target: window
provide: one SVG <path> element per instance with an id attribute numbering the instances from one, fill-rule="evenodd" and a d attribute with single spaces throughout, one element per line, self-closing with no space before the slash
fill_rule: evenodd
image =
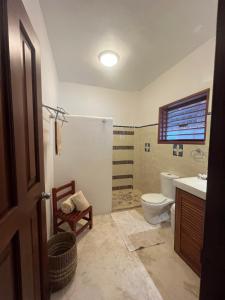
<path id="1" fill-rule="evenodd" d="M 203 91 L 159 108 L 159 122 L 158 143 L 169 143 L 174 144 L 178 143 L 187 144 L 204 144 L 206 135 L 206 125 L 208 109 L 209 89 Z"/>

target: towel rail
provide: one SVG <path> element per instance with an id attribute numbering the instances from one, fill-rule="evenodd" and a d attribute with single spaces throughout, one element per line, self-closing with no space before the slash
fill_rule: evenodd
<path id="1" fill-rule="evenodd" d="M 68 122 L 66 118 L 66 114 L 67 115 L 69 114 L 61 107 L 56 106 L 58 107 L 56 108 L 52 107 L 44 104 L 42 104 L 42 107 L 46 109 L 49 113 L 50 114 L 49 117 L 51 118 L 62 122 L 62 125 L 65 121 L 65 123 L 69 123 Z"/>

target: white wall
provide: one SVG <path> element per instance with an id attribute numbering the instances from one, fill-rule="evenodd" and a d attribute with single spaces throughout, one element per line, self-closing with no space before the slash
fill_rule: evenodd
<path id="1" fill-rule="evenodd" d="M 44 20 L 40 6 L 38 0 L 23 0 L 24 5 L 34 29 L 38 37 L 40 45 L 41 51 L 41 64 L 42 86 L 42 99 L 43 103 L 53 106 L 57 106 L 58 98 L 58 79 L 55 65 L 50 45 L 48 38 Z M 44 112 L 44 151 L 45 173 L 45 190 L 50 192 L 53 185 L 54 174 L 53 151 L 54 140 L 53 139 L 53 129 L 52 122 L 48 117 L 48 113 Z M 47 230 L 48 236 L 50 235 L 51 225 L 51 209 L 50 202 L 46 202 L 47 216 Z"/>
<path id="2" fill-rule="evenodd" d="M 92 205 L 94 214 L 102 214 L 111 212 L 112 206 L 112 119 L 81 117 L 71 116 L 67 118 L 69 122 L 64 125 L 62 129 L 62 151 L 60 156 L 55 156 L 55 185 L 57 186 L 62 185 L 74 179 L 76 183 L 76 191 L 82 190 L 85 196 Z"/>
<path id="3" fill-rule="evenodd" d="M 139 117 L 139 124 L 141 125 L 158 123 L 158 119 L 159 107 L 177 100 L 207 88 L 211 89 L 210 101 L 211 100 L 212 92 L 214 66 L 215 44 L 215 40 L 211 39 L 182 60 L 172 68 L 163 74 L 141 91 Z M 134 183 L 135 187 L 140 189 L 143 193 L 150 192 L 160 192 L 160 172 L 165 171 L 171 172 L 183 177 L 194 176 L 199 173 L 203 173 L 207 172 L 209 137 L 209 132 L 211 116 L 207 116 L 207 137 L 205 145 L 184 145 L 184 150 L 183 157 L 179 157 L 173 156 L 173 145 L 163 145 L 157 143 L 158 126 L 152 126 L 143 128 L 136 130 L 135 136 Z M 205 155 L 202 160 L 197 161 L 193 159 L 191 152 L 197 148 L 201 148 Z M 151 143 L 151 152 L 145 154 L 143 145 L 147 141 Z"/>
<path id="4" fill-rule="evenodd" d="M 158 115 L 159 107 L 187 96 L 207 88 L 211 88 L 211 97 L 212 95 L 212 90 L 214 66 L 215 44 L 215 39 L 213 38 L 198 48 L 173 67 L 163 74 L 141 91 L 140 98 L 140 109 L 138 119 L 138 123 L 141 125 L 156 123 L 158 123 Z"/>
<path id="5" fill-rule="evenodd" d="M 187 96 L 206 88 L 212 88 L 213 80 L 214 61 L 215 49 L 215 38 L 212 38 L 194 51 L 173 67 L 163 74 L 141 91 L 133 92 L 124 92 L 97 87 L 73 83 L 61 82 L 59 85 L 59 102 L 68 112 L 72 114 L 98 116 L 112 117 L 115 125 L 144 125 L 158 122 L 158 111 L 159 107 Z"/>
<path id="6" fill-rule="evenodd" d="M 117 125 L 134 125 L 136 118 L 136 107 L 138 103 L 139 92 L 125 92 L 97 87 L 72 83 L 61 82 L 59 86 L 59 99 L 60 103 L 70 114 L 95 116 L 104 117 L 113 117 L 113 123 Z"/>

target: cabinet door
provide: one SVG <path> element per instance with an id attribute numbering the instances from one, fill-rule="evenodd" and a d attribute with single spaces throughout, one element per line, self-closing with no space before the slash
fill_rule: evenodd
<path id="1" fill-rule="evenodd" d="M 203 243 L 204 217 L 205 205 L 205 201 L 197 197 L 182 190 L 178 189 L 176 191 L 176 213 L 175 236 L 175 250 L 195 272 L 200 276 L 201 270 L 201 254 Z"/>

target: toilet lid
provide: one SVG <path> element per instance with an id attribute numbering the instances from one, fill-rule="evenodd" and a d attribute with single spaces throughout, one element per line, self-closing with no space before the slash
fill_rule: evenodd
<path id="1" fill-rule="evenodd" d="M 168 201 L 168 198 L 167 198 L 161 194 L 152 193 L 150 194 L 145 194 L 141 196 L 142 200 L 148 203 L 157 204 L 163 204 L 163 203 Z"/>

